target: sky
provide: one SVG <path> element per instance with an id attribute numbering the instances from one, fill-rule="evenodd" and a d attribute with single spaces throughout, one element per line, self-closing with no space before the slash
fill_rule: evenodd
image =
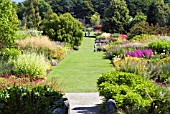
<path id="1" fill-rule="evenodd" d="M 11 1 L 18 2 L 23 2 L 25 0 L 13 0 Z"/>

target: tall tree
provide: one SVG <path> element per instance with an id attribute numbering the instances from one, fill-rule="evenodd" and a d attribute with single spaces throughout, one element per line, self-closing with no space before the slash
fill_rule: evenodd
<path id="1" fill-rule="evenodd" d="M 164 4 L 163 0 L 162 2 L 154 2 L 150 5 L 147 15 L 147 22 L 150 24 L 156 25 L 157 23 L 161 26 L 165 26 L 169 24 L 168 23 L 170 16 L 170 9 L 168 5 L 169 4 Z"/>
<path id="2" fill-rule="evenodd" d="M 62 14 L 66 13 L 67 12 L 68 12 L 72 13 L 73 9 L 73 1 L 71 0 L 46 0 L 50 5 L 55 13 L 59 15 Z"/>
<path id="3" fill-rule="evenodd" d="M 19 24 L 18 17 L 17 17 L 15 9 L 13 7 L 11 0 L 0 0 L 0 45 L 1 49 L 3 47 L 9 47 L 13 46 L 16 32 L 18 30 Z"/>
<path id="4" fill-rule="evenodd" d="M 93 7 L 96 13 L 97 12 L 100 14 L 101 18 L 102 19 L 104 15 L 104 11 L 108 6 L 110 4 L 110 0 L 92 0 Z"/>
<path id="5" fill-rule="evenodd" d="M 47 12 L 47 11 L 51 9 L 51 6 L 46 2 L 44 1 L 46 0 L 39 0 L 38 6 L 39 10 L 39 14 L 40 14 L 42 21 L 44 19 L 45 15 Z"/>
<path id="6" fill-rule="evenodd" d="M 143 14 L 147 15 L 147 12 L 149 7 L 151 3 L 157 1 L 161 1 L 159 0 L 126 0 L 129 11 L 130 11 L 130 15 L 134 17 L 135 17 L 135 14 L 136 16 L 138 12 L 142 12 Z"/>
<path id="7" fill-rule="evenodd" d="M 24 15 L 25 7 L 23 3 L 18 3 L 17 6 L 16 10 L 17 12 L 18 18 L 19 20 L 23 20 Z"/>
<path id="8" fill-rule="evenodd" d="M 25 7 L 26 7 L 24 15 L 26 18 L 26 23 L 28 28 L 38 28 L 41 21 L 41 19 L 38 6 L 39 1 L 37 0 L 26 0 L 24 3 Z"/>
<path id="9" fill-rule="evenodd" d="M 110 3 L 110 4 L 106 10 L 105 9 L 104 17 L 103 28 L 102 26 L 103 31 L 108 32 L 116 32 L 125 33 L 127 30 L 128 25 L 130 17 L 129 15 L 129 11 L 127 7 L 126 2 L 123 0 L 112 0 Z"/>
<path id="10" fill-rule="evenodd" d="M 92 15 L 90 19 L 91 24 L 95 24 L 93 25 L 98 24 L 100 23 L 100 16 L 98 12 L 94 12 L 96 13 Z"/>
<path id="11" fill-rule="evenodd" d="M 142 12 L 138 12 L 140 13 L 136 13 L 138 14 L 134 17 L 130 23 L 130 28 L 134 26 L 136 24 L 142 21 L 145 21 L 146 23 L 147 16 L 145 16 Z"/>
<path id="12" fill-rule="evenodd" d="M 91 0 L 77 0 L 77 1 L 74 7 L 74 17 L 84 19 L 86 19 L 86 22 L 89 23 L 90 21 L 90 17 L 93 15 L 94 11 L 93 4 L 92 6 Z"/>

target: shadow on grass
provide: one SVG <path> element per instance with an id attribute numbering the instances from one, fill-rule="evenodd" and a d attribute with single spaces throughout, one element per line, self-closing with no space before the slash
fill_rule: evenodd
<path id="1" fill-rule="evenodd" d="M 85 36 L 83 37 L 90 38 L 96 38 L 96 36 Z"/>
<path id="2" fill-rule="evenodd" d="M 88 107 L 76 107 L 71 110 L 76 110 L 78 114 L 80 113 L 83 114 L 104 114 L 100 112 L 101 104 L 97 104 L 96 106 Z"/>

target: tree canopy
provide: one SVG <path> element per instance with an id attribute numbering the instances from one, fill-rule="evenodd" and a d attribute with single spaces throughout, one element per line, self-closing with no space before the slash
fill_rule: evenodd
<path id="1" fill-rule="evenodd" d="M 98 12 L 96 12 L 91 16 L 90 20 L 91 24 L 95 24 L 93 25 L 98 24 L 100 23 L 100 16 Z"/>
<path id="2" fill-rule="evenodd" d="M 82 24 L 71 15 L 70 13 L 66 13 L 62 15 L 58 16 L 57 14 L 53 13 L 51 15 L 44 20 L 44 28 L 45 34 L 46 34 L 51 38 L 56 41 L 68 42 L 69 43 L 73 46 L 77 46 L 81 45 L 82 37 L 83 39 L 83 34 L 81 30 L 82 28 Z"/>
<path id="3" fill-rule="evenodd" d="M 170 17 L 170 6 L 169 8 L 167 4 L 164 4 L 164 2 L 153 2 L 150 6 L 148 10 L 147 16 L 147 20 L 149 24 L 151 24 L 156 25 L 157 23 L 161 26 L 165 26 L 168 25 Z"/>
<path id="4" fill-rule="evenodd" d="M 127 7 L 126 2 L 123 0 L 112 0 L 110 3 L 110 4 L 106 10 L 105 11 L 104 16 L 103 29 L 102 27 L 103 31 L 108 32 L 117 32 L 124 33 L 128 30 L 126 30 L 129 22 L 130 17 L 129 15 L 129 11 Z"/>
<path id="5" fill-rule="evenodd" d="M 13 46 L 16 32 L 18 30 L 19 24 L 18 18 L 16 14 L 16 12 L 11 1 L 12 0 L 0 0 L 0 18 L 1 16 L 0 21 L 0 45 L 1 49 L 3 47 L 9 47 Z"/>

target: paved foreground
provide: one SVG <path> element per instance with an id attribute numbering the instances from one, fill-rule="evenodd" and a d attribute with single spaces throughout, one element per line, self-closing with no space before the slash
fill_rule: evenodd
<path id="1" fill-rule="evenodd" d="M 100 106 L 102 102 L 103 97 L 101 97 L 100 98 L 99 93 L 95 92 L 96 93 L 67 93 L 65 94 L 69 101 L 70 107 L 70 114 L 101 114 L 100 111 Z"/>

